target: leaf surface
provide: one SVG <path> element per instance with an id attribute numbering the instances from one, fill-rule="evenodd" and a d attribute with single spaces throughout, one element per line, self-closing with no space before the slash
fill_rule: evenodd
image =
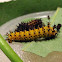
<path id="1" fill-rule="evenodd" d="M 22 50 L 31 52 L 43 57 L 45 57 L 49 54 L 48 53 L 55 51 L 59 51 L 62 52 L 62 27 L 60 30 L 60 33 L 58 33 L 57 38 L 49 40 L 43 40 L 35 42 L 35 41 L 30 42 L 26 43 L 24 43 L 24 47 L 23 45 Z M 59 23 L 62 24 L 62 8 L 58 8 L 54 15 L 52 16 L 50 21 L 51 23 L 51 25 L 57 24 L 56 25 Z M 48 20 L 45 18 L 43 19 L 46 24 L 46 20 L 48 22 L 50 20 Z"/>

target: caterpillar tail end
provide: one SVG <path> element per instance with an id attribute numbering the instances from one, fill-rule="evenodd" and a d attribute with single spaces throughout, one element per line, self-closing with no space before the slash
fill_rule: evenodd
<path id="1" fill-rule="evenodd" d="M 7 38 L 4 40 L 6 40 L 10 43 L 12 43 L 12 40 L 11 40 Z"/>

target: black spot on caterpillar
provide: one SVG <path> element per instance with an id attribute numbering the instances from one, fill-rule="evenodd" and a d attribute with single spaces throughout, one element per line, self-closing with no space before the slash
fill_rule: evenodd
<path id="1" fill-rule="evenodd" d="M 17 41 L 15 40 L 20 41 L 26 41 L 24 42 L 28 41 L 33 40 L 37 38 L 46 38 L 47 39 L 54 38 L 58 32 L 58 30 L 61 28 L 58 28 L 58 26 L 61 27 L 58 23 L 57 28 L 56 26 L 57 30 L 55 30 L 55 26 L 51 27 L 50 28 L 50 24 L 49 21 L 47 26 L 39 27 L 37 29 L 35 28 L 31 30 L 30 28 L 29 31 L 26 30 L 18 32 L 10 32 L 12 33 L 8 34 L 8 38 L 7 39 L 10 44 L 12 41 Z"/>
<path id="2" fill-rule="evenodd" d="M 20 26 L 16 26 L 18 27 L 14 30 L 18 32 L 26 30 L 29 31 L 30 28 L 31 30 L 34 29 L 34 26 L 37 30 L 38 25 L 40 27 L 44 26 L 44 24 L 41 19 L 36 19 L 31 21 L 27 23 L 20 22 L 22 23 L 18 25 Z"/>

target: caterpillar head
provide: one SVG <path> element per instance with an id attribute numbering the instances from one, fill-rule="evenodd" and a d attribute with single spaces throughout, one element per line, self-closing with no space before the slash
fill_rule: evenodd
<path id="1" fill-rule="evenodd" d="M 60 24 L 56 25 L 58 26 L 54 25 L 53 28 L 54 30 L 56 28 L 58 33 L 59 31 L 60 33 L 60 29 L 62 25 Z M 48 20 L 50 20 L 50 16 L 49 15 L 47 16 Z M 48 24 L 49 25 L 50 25 L 49 21 Z"/>
<path id="2" fill-rule="evenodd" d="M 57 33 L 58 33 L 56 29 L 55 28 L 50 26 L 50 22 L 48 22 L 47 26 L 44 26 L 42 27 L 43 31 L 43 37 L 45 38 L 52 39 L 50 38 L 55 38 Z"/>
<path id="3" fill-rule="evenodd" d="M 49 32 L 47 33 L 49 33 L 46 38 L 50 39 L 53 38 L 57 37 L 58 33 L 59 31 L 60 33 L 60 29 L 62 25 L 61 24 L 57 24 L 57 26 L 55 25 L 52 27 L 50 27 L 50 25 L 49 21 L 47 26 L 49 27 L 45 27 L 49 29 L 48 30 Z M 47 29 L 46 29 L 46 30 L 47 30 Z"/>
<path id="4" fill-rule="evenodd" d="M 57 30 L 53 29 L 53 27 L 46 26 L 43 28 L 44 34 L 44 38 L 51 38 L 56 36 L 57 32 Z"/>
<path id="5" fill-rule="evenodd" d="M 55 29 L 56 27 L 58 33 L 59 31 L 60 33 L 60 29 L 62 25 L 60 24 L 56 25 L 58 26 L 54 25 L 53 28 Z"/>

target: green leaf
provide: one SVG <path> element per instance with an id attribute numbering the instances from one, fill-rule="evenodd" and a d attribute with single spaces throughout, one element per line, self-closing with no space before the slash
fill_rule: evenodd
<path id="1" fill-rule="evenodd" d="M 36 41 L 29 42 L 25 44 L 24 45 L 22 49 L 22 50 L 31 52 L 36 54 L 40 56 L 46 57 L 48 54 L 49 53 L 54 51 L 58 51 L 62 52 L 62 27 L 60 30 L 60 34 L 59 32 L 57 38 L 49 40 L 44 41 L 46 40 L 44 40 L 35 42 Z M 52 16 L 50 22 L 51 20 L 51 25 L 57 24 L 60 23 L 62 24 L 62 8 L 58 8 L 54 15 Z M 47 19 L 43 19 L 43 20 L 48 21 Z"/>

